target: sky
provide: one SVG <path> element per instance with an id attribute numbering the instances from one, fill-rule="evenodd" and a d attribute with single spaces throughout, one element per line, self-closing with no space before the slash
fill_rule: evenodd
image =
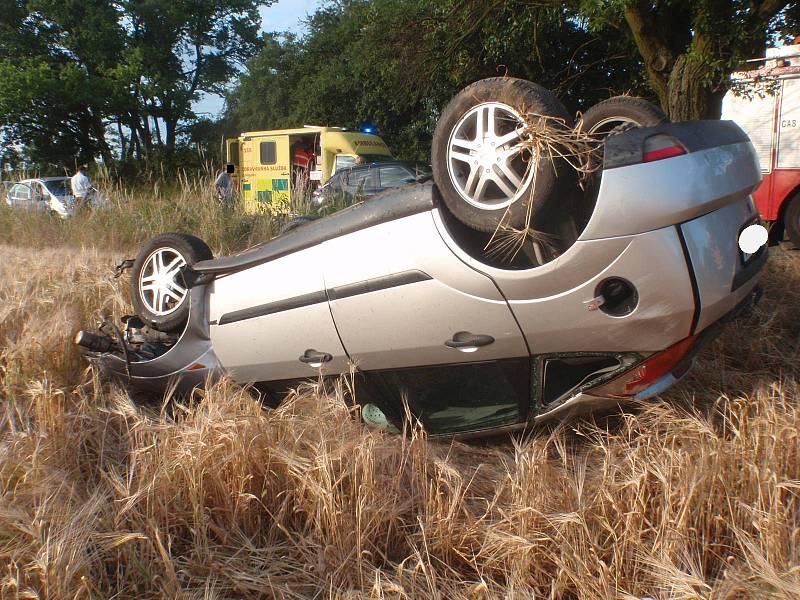
<path id="1" fill-rule="evenodd" d="M 262 22 L 261 27 L 262 31 L 291 31 L 297 34 L 302 34 L 305 30 L 304 21 L 307 15 L 314 13 L 324 0 L 279 0 L 271 6 L 260 8 Z M 223 101 L 221 97 L 214 95 L 207 95 L 193 106 L 194 111 L 202 116 L 217 117 L 223 108 Z"/>

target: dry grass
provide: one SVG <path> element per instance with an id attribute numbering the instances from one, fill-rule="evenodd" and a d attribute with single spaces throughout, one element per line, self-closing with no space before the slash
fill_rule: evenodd
<path id="1" fill-rule="evenodd" d="M 38 211 L 11 210 L 4 201 L 0 201 L 0 243 L 30 247 L 93 247 L 117 250 L 131 250 L 156 234 L 172 231 L 184 231 L 200 234 L 217 253 L 230 253 L 268 239 L 279 231 L 286 218 L 245 214 L 242 203 L 238 201 L 225 208 L 218 200 L 213 186 L 214 176 L 188 176 L 180 173 L 172 179 L 159 178 L 133 187 L 111 182 L 99 184 L 110 200 L 107 208 L 79 214 L 67 220 Z"/>
<path id="2" fill-rule="evenodd" d="M 0 258 L 0 595 L 4 598 L 550 598 L 554 599 L 639 598 L 800 598 L 800 409 L 798 403 L 800 336 L 800 255 L 774 251 L 765 279 L 767 293 L 754 318 L 732 325 L 688 381 L 666 398 L 632 413 L 597 422 L 579 421 L 527 437 L 476 444 L 429 442 L 422 436 L 393 436 L 365 429 L 339 398 L 308 386 L 281 408 L 267 413 L 244 392 L 224 382 L 182 404 L 135 405 L 122 389 L 95 380 L 70 344 L 71 335 L 97 311 L 120 312 L 125 300 L 110 276 L 110 254 L 64 249 L 32 252 L 4 245 Z"/>

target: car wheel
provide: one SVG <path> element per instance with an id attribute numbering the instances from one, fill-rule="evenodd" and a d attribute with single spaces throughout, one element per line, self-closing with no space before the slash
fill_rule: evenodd
<path id="1" fill-rule="evenodd" d="M 306 215 L 297 217 L 287 222 L 281 229 L 279 234 L 282 235 L 296 229 L 301 226 L 305 224 L 313 221 L 318 219 L 319 217 L 311 215 Z"/>
<path id="2" fill-rule="evenodd" d="M 797 249 L 800 249 L 800 193 L 791 199 L 784 215 L 784 224 L 785 230 L 790 240 Z"/>
<path id="3" fill-rule="evenodd" d="M 194 236 L 180 233 L 166 233 L 153 238 L 140 251 L 134 263 L 131 279 L 131 293 L 134 309 L 140 318 L 154 328 L 164 332 L 171 332 L 180 329 L 187 320 L 189 312 L 189 290 L 183 278 L 182 267 L 213 258 L 213 254 L 205 242 Z"/>
<path id="4" fill-rule="evenodd" d="M 575 172 L 563 160 L 545 156 L 536 157 L 531 148 L 531 138 L 525 132 L 537 116 L 554 119 L 547 124 L 567 130 L 572 127 L 572 121 L 563 105 L 552 92 L 532 82 L 510 78 L 492 78 L 476 82 L 463 90 L 444 109 L 434 134 L 432 149 L 432 166 L 435 181 L 445 204 L 452 214 L 467 226 L 485 232 L 494 231 L 501 223 L 516 228 L 525 227 L 547 212 L 550 204 L 559 197 L 558 188 L 575 181 Z"/>
<path id="5" fill-rule="evenodd" d="M 641 98 L 622 96 L 617 96 L 601 102 L 593 106 L 583 114 L 576 127 L 579 131 L 599 137 L 604 137 L 613 131 L 626 126 L 643 127 L 652 127 L 668 121 L 668 118 L 663 111 L 651 103 Z"/>

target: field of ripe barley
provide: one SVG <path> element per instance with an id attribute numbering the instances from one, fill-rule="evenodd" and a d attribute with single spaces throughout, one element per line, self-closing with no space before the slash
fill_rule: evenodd
<path id="1" fill-rule="evenodd" d="M 105 315 L 126 312 L 126 279 L 112 279 L 114 261 L 129 257 L 136 241 L 135 213 L 116 232 L 101 234 L 109 224 L 58 223 L 0 213 L 0 490 L 0 598 L 85 599 L 138 598 L 403 598 L 690 599 L 799 598 L 800 590 L 800 252 L 774 248 L 764 276 L 765 296 L 753 315 L 729 326 L 686 381 L 662 398 L 601 420 L 578 420 L 519 436 L 471 443 L 428 441 L 422 434 L 392 435 L 367 429 L 338 394 L 308 384 L 277 410 L 266 411 L 246 391 L 226 382 L 179 402 L 145 397 L 131 398 L 123 388 L 97 379 L 71 344 L 74 333 Z M 228 215 L 240 233 L 211 235 L 215 251 L 234 248 L 261 235 L 253 223 Z M 178 207 L 210 229 L 215 213 L 192 213 L 189 197 Z"/>

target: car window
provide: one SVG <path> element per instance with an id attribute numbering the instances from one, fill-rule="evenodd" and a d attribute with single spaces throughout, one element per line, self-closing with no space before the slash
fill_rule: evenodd
<path id="1" fill-rule="evenodd" d="M 409 171 L 402 167 L 398 166 L 384 166 L 380 168 L 380 187 L 387 188 L 401 186 L 415 181 L 414 177 Z"/>
<path id="2" fill-rule="evenodd" d="M 272 165 L 277 162 L 276 151 L 276 142 L 272 141 L 264 141 L 260 143 L 260 163 L 263 165 Z"/>
<path id="3" fill-rule="evenodd" d="M 70 181 L 69 179 L 59 179 L 55 180 L 46 181 L 45 184 L 46 188 L 55 196 L 63 196 L 71 194 Z"/>
<path id="4" fill-rule="evenodd" d="M 31 189 L 27 185 L 23 184 L 17 184 L 11 188 L 10 195 L 18 199 L 30 199 L 31 193 Z"/>
<path id="5" fill-rule="evenodd" d="M 335 171 L 351 167 L 355 165 L 356 156 L 348 155 L 337 155 L 335 165 Z"/>
<path id="6" fill-rule="evenodd" d="M 347 187 L 349 191 L 356 191 L 363 188 L 370 173 L 370 169 L 359 170 L 350 172 L 347 178 Z"/>

